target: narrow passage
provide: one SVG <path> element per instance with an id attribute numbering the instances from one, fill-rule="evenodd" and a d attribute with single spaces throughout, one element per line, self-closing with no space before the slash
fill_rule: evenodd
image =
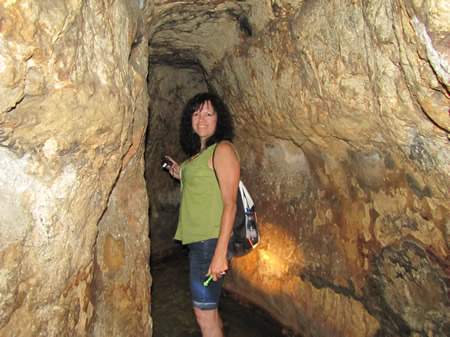
<path id="1" fill-rule="evenodd" d="M 191 305 L 189 285 L 189 263 L 186 249 L 180 248 L 172 256 L 151 263 L 151 272 L 153 280 L 152 291 L 152 315 L 154 327 L 153 337 L 201 337 Z M 230 294 L 223 293 L 219 308 L 224 325 L 225 337 L 279 337 L 294 336 L 261 310 L 252 306 L 242 304 L 234 300 Z"/>

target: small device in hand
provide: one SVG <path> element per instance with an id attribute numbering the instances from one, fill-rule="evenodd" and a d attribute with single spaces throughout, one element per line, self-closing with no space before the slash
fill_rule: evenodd
<path id="1" fill-rule="evenodd" d="M 208 287 L 210 283 L 213 278 L 212 272 L 203 282 L 203 286 Z M 223 271 L 219 274 L 224 275 L 226 275 L 226 273 L 227 272 Z"/>
<path id="2" fill-rule="evenodd" d="M 171 167 L 173 163 L 166 157 L 168 156 L 162 156 L 161 159 L 161 164 L 163 168 L 167 168 Z"/>

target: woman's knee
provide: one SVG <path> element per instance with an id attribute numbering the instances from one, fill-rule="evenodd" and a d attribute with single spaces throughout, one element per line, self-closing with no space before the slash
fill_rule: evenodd
<path id="1" fill-rule="evenodd" d="M 217 325 L 221 326 L 220 325 L 220 320 L 217 309 L 209 310 L 202 310 L 198 308 L 194 308 L 196 319 L 198 323 L 202 329 L 205 328 L 215 327 Z"/>

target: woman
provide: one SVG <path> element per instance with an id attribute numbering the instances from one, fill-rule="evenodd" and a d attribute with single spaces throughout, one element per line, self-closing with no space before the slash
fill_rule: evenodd
<path id="1" fill-rule="evenodd" d="M 231 143 L 233 135 L 232 119 L 228 109 L 220 98 L 210 93 L 201 93 L 193 97 L 187 104 L 182 113 L 180 135 L 183 151 L 192 157 L 179 165 L 169 156 L 171 164 L 168 168 L 171 175 L 181 181 L 181 201 L 179 221 L 175 238 L 188 245 L 190 264 L 190 280 L 193 308 L 203 337 L 223 337 L 222 322 L 218 312 L 218 306 L 224 274 L 228 270 L 231 257 L 230 242 L 236 211 L 236 200 L 240 175 L 240 164 L 236 153 Z M 212 282 L 206 288 L 202 282 L 212 274 Z M 214 151 L 214 167 L 211 159 Z M 217 177 L 212 167 L 216 169 Z"/>

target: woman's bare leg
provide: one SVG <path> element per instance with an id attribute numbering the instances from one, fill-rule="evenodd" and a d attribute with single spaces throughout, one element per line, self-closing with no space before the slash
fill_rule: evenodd
<path id="1" fill-rule="evenodd" d="M 197 322 L 200 327 L 202 333 L 202 337 L 223 337 L 223 325 L 217 308 L 213 310 L 201 310 L 194 307 L 194 310 L 196 317 Z"/>

